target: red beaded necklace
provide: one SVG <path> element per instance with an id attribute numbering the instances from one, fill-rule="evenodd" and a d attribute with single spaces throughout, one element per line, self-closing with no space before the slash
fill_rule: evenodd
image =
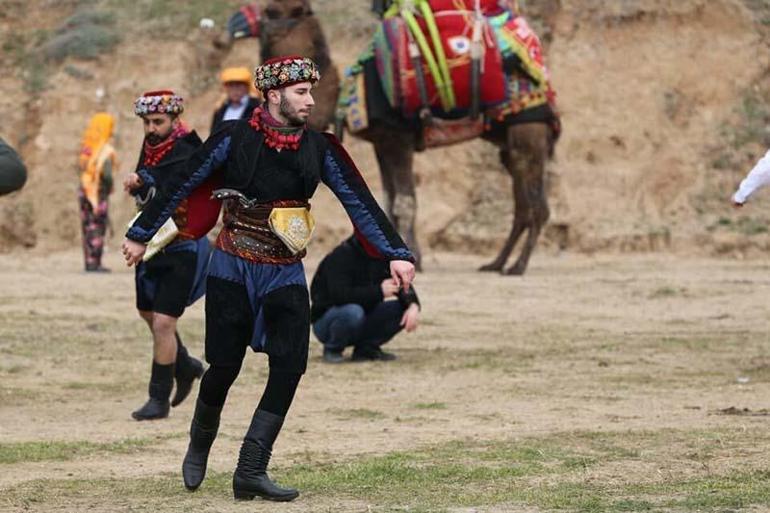
<path id="1" fill-rule="evenodd" d="M 249 122 L 254 129 L 262 132 L 265 137 L 265 144 L 269 147 L 280 151 L 284 149 L 295 150 L 299 149 L 302 136 L 304 131 L 304 127 L 288 127 L 283 125 L 270 114 L 267 110 L 260 108 L 255 109 Z"/>
<path id="2" fill-rule="evenodd" d="M 154 167 L 162 160 L 164 156 L 170 152 L 174 145 L 177 139 L 182 138 L 190 132 L 184 124 L 180 123 L 164 141 L 156 145 L 151 145 L 145 140 L 143 151 L 144 155 L 143 164 L 146 167 Z"/>

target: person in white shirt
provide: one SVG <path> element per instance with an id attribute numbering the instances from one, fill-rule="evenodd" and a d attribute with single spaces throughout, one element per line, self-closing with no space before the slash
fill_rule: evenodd
<path id="1" fill-rule="evenodd" d="M 221 122 L 231 120 L 249 120 L 256 108 L 260 106 L 261 102 L 259 98 L 251 94 L 251 82 L 252 78 L 250 69 L 243 67 L 237 67 L 233 68 L 227 68 L 223 70 L 220 76 L 227 98 L 217 109 L 213 114 L 210 132 L 213 133 Z"/>
<path id="2" fill-rule="evenodd" d="M 732 197 L 732 202 L 735 207 L 742 207 L 753 193 L 760 188 L 770 184 L 770 149 L 757 163 L 740 184 L 739 187 Z"/>

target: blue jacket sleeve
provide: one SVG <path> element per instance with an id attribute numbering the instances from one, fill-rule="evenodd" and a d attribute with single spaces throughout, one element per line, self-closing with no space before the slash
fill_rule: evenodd
<path id="1" fill-rule="evenodd" d="M 321 179 L 332 191 L 339 200 L 350 218 L 356 230 L 362 234 L 371 247 L 377 250 L 381 257 L 388 260 L 405 260 L 414 262 L 414 257 L 372 195 L 363 178 L 350 157 L 334 136 L 325 133 L 329 141 L 324 157 Z"/>
<path id="2" fill-rule="evenodd" d="M 139 205 L 144 205 L 151 199 L 154 194 L 155 184 L 154 176 L 146 169 L 143 168 L 136 171 L 142 182 L 142 185 L 135 189 L 129 191 L 129 194 L 135 197 Z"/>
<path id="3" fill-rule="evenodd" d="M 189 196 L 192 191 L 220 167 L 227 160 L 230 150 L 231 137 L 229 126 L 210 136 L 205 143 L 192 153 L 182 165 L 176 167 L 173 175 L 163 183 L 163 187 L 157 188 L 154 197 L 142 208 L 142 213 L 126 233 L 126 237 L 132 240 L 145 243 L 149 241 L 172 214 L 182 200 Z"/>

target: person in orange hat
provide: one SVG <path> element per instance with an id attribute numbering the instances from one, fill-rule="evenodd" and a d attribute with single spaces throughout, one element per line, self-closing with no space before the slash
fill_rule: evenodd
<path id="1" fill-rule="evenodd" d="M 110 114 L 102 112 L 93 115 L 82 138 L 79 160 L 80 184 L 78 191 L 83 238 L 83 246 L 86 272 L 110 272 L 101 263 L 104 246 L 104 241 L 108 220 L 108 197 L 113 191 L 113 173 L 116 162 L 115 150 L 110 143 L 114 125 L 114 118 Z"/>
<path id="2" fill-rule="evenodd" d="M 233 67 L 224 69 L 220 76 L 227 98 L 217 109 L 213 114 L 210 132 L 213 133 L 219 124 L 224 121 L 233 120 L 246 120 L 250 119 L 254 110 L 261 105 L 260 99 L 251 93 L 251 83 L 252 79 L 251 72 L 248 68 L 242 67 Z"/>

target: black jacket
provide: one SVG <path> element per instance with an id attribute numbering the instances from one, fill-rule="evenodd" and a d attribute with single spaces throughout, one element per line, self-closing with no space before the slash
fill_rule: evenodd
<path id="1" fill-rule="evenodd" d="M 223 120 L 224 115 L 230 103 L 226 101 L 215 111 L 213 115 L 210 129 L 210 133 L 214 132 Z M 248 120 L 251 118 L 253 111 L 262 104 L 259 99 L 250 95 L 247 105 L 240 118 L 242 120 Z"/>
<path id="2" fill-rule="evenodd" d="M 195 131 L 191 132 L 175 141 L 174 146 L 160 161 L 155 167 L 147 168 L 143 165 L 144 159 L 144 150 L 140 151 L 140 155 L 136 170 L 143 182 L 141 187 L 131 192 L 137 199 L 140 205 L 144 204 L 158 192 L 163 190 L 173 175 L 178 172 L 178 169 L 184 166 L 186 161 L 195 150 L 202 145 L 202 141 Z"/>
<path id="3" fill-rule="evenodd" d="M 224 121 L 217 129 L 166 181 L 152 200 L 145 205 L 141 214 L 126 234 L 127 238 L 140 242 L 148 242 L 182 200 L 209 177 L 221 178 L 222 187 L 233 189 L 264 204 L 279 200 L 309 200 L 320 182 L 326 184 L 337 197 L 358 231 L 384 259 L 414 261 L 414 257 L 377 203 L 350 157 L 333 135 L 305 130 L 298 150 L 278 152 L 264 144 L 264 135 L 242 120 Z"/>
<path id="4" fill-rule="evenodd" d="M 390 277 L 389 263 L 387 260 L 372 258 L 367 254 L 355 236 L 350 236 L 322 260 L 311 283 L 311 321 L 315 323 L 330 307 L 353 303 L 361 306 L 368 312 L 383 301 L 381 286 L 382 281 Z M 413 303 L 420 304 L 415 290 L 412 286 L 407 294 L 401 289 L 398 294 L 398 300 L 404 308 Z"/>

